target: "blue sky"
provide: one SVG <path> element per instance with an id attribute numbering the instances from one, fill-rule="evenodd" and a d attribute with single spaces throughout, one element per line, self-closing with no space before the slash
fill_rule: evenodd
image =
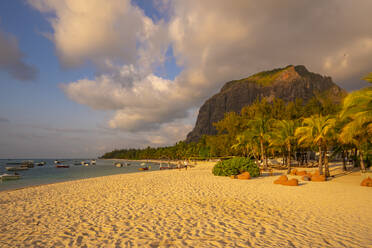
<path id="1" fill-rule="evenodd" d="M 200 105 L 227 81 L 244 77 L 256 72 L 290 64 L 305 64 L 309 70 L 331 76 L 341 86 L 350 91 L 366 86 L 360 78 L 370 70 L 372 47 L 372 35 L 368 13 L 371 2 L 363 1 L 357 6 L 352 6 L 346 1 L 331 1 L 310 5 L 305 1 L 288 1 L 280 7 L 273 1 L 252 6 L 252 1 L 236 1 L 226 10 L 223 1 L 172 1 L 168 0 L 138 1 L 121 0 L 84 2 L 84 0 L 63 0 L 59 1 L 43 0 L 0 0 L 0 53 L 4 59 L 0 61 L 0 158 L 55 157 L 96 157 L 114 148 L 168 145 L 184 138 L 193 125 Z M 334 9 L 327 13 L 318 9 Z M 299 12 L 304 18 L 299 19 Z"/>
<path id="2" fill-rule="evenodd" d="M 87 108 L 83 106 L 67 100 L 65 96 L 58 86 L 60 83 L 72 81 L 84 75 L 90 77 L 94 76 L 94 69 L 88 66 L 84 66 L 77 69 L 65 69 L 61 67 L 55 52 L 54 44 L 41 33 L 51 32 L 50 25 L 41 14 L 32 9 L 23 1 L 0 1 L 0 12 L 1 20 L 0 27 L 4 32 L 14 35 L 18 41 L 19 48 L 25 55 L 24 61 L 36 67 L 39 72 L 38 77 L 34 80 L 22 82 L 13 78 L 3 71 L 0 75 L 1 87 L 0 97 L 3 104 L 1 104 L 1 115 L 6 117 L 13 121 L 28 122 L 40 124 L 47 122 L 55 125 L 59 123 L 67 126 L 73 116 L 77 120 L 82 118 L 91 118 L 91 113 L 87 112 Z"/>

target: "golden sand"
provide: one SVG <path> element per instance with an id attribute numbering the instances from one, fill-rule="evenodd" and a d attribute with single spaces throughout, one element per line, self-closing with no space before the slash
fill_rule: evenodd
<path id="1" fill-rule="evenodd" d="M 216 177 L 211 174 L 212 165 L 204 164 L 188 170 L 159 171 L 109 176 L 47 185 L 0 193 L 0 247 L 85 247 L 261 247 L 372 247 L 372 188 L 358 186 L 362 177 L 356 173 L 334 179 L 328 182 L 301 182 L 298 188 L 272 184 L 278 176 L 269 176 L 248 180 L 236 180 L 224 177 Z"/>

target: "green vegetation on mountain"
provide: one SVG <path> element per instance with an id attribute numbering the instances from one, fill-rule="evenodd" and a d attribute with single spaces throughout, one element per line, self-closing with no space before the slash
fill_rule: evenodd
<path id="1" fill-rule="evenodd" d="M 194 129 L 187 135 L 186 142 L 198 142 L 203 135 L 215 135 L 219 132 L 214 124 L 224 119 L 226 113 L 233 112 L 239 114 L 244 107 L 252 105 L 255 101 L 265 99 L 271 104 L 276 99 L 282 99 L 284 106 L 293 102 L 300 101 L 303 106 L 313 100 L 313 106 L 307 106 L 319 108 L 316 104 L 320 103 L 329 107 L 333 106 L 336 108 L 341 104 L 343 98 L 347 95 L 346 91 L 335 84 L 330 77 L 324 76 L 308 71 L 305 66 L 300 65 L 294 66 L 290 65 L 286 67 L 258 73 L 244 79 L 227 82 L 221 89 L 220 92 L 211 97 L 201 106 Z M 336 109 L 330 109 L 330 113 L 336 110 Z"/>
<path id="2" fill-rule="evenodd" d="M 263 86 L 267 86 L 274 82 L 276 80 L 277 80 L 281 73 L 290 67 L 292 67 L 292 65 L 289 65 L 289 66 L 282 68 L 274 69 L 269 71 L 265 71 L 257 73 L 247 78 L 243 79 L 237 80 L 237 82 L 244 82 L 251 81 L 255 82 L 255 83 Z"/>

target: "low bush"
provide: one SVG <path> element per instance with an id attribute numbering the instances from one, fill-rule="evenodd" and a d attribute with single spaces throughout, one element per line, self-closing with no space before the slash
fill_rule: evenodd
<path id="1" fill-rule="evenodd" d="M 255 163 L 254 161 L 248 158 L 241 157 L 237 157 L 231 159 L 218 162 L 213 168 L 212 173 L 217 176 L 228 176 L 237 175 L 243 172 L 249 172 L 249 173 L 251 177 L 255 177 L 259 176 L 260 172 L 259 168 Z"/>

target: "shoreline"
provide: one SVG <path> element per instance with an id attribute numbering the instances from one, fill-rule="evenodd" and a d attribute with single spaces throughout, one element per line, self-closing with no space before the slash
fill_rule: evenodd
<path id="1" fill-rule="evenodd" d="M 31 188 L 35 188 L 45 186 L 51 185 L 64 183 L 69 182 L 73 182 L 83 180 L 99 178 L 104 177 L 108 177 L 118 175 L 129 174 L 142 173 L 140 172 L 131 172 L 127 173 L 122 173 L 109 175 L 97 176 L 85 178 L 76 179 L 72 179 L 64 181 L 58 182 L 54 182 L 42 184 L 26 186 L 20 188 L 10 189 L 0 190 L 0 194 L 3 192 L 15 191 L 25 189 Z"/>
<path id="2" fill-rule="evenodd" d="M 140 171 L 132 172 L 122 173 L 107 175 L 99 176 L 95 176 L 86 178 L 74 179 L 69 179 L 65 181 L 55 182 L 40 184 L 35 185 L 25 186 L 18 188 L 11 189 L 7 189 L 1 190 L 0 188 L 0 193 L 5 192 L 10 192 L 24 189 L 40 187 L 50 185 L 58 184 L 68 182 L 72 182 L 82 180 L 92 179 L 96 178 L 107 177 L 118 175 L 132 174 L 143 173 L 149 173 L 159 171 L 157 170 L 153 170 L 155 171 L 150 171 L 138 172 Z M 101 160 L 106 160 L 125 161 L 133 161 L 142 162 L 142 160 L 135 160 L 117 159 L 103 159 Z M 158 163 L 154 160 L 148 161 L 152 163 Z M 210 163 L 215 163 L 213 162 L 207 162 Z"/>
<path id="3" fill-rule="evenodd" d="M 103 159 L 101 160 L 114 161 L 129 161 L 151 163 L 166 163 L 175 164 L 179 162 L 180 161 L 186 161 L 184 160 L 166 160 L 148 159 L 135 160 L 131 159 Z M 197 161 L 197 163 L 215 163 L 217 162 L 203 161 Z M 192 163 L 194 163 L 193 161 Z"/>

